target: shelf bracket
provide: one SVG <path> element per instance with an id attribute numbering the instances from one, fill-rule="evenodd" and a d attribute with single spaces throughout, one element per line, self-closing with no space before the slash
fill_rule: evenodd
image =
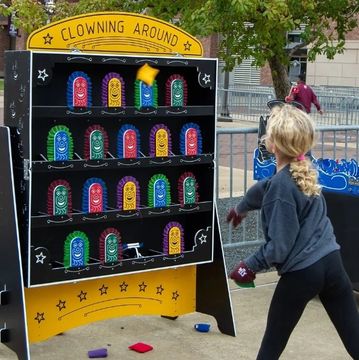
<path id="1" fill-rule="evenodd" d="M 4 286 L 4 289 L 0 291 L 0 306 L 7 305 L 8 303 L 8 298 L 9 292 L 6 288 L 6 283 Z"/>
<path id="2" fill-rule="evenodd" d="M 7 323 L 4 323 L 2 328 L 0 330 L 0 342 L 3 343 L 7 343 L 9 340 L 9 329 L 7 329 L 6 324 Z"/>

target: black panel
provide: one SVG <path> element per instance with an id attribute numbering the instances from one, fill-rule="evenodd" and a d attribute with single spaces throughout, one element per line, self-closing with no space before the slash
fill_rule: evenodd
<path id="1" fill-rule="evenodd" d="M 19 213 L 20 239 L 24 256 L 22 262 L 28 286 L 83 279 L 122 273 L 208 262 L 212 262 L 213 242 L 212 236 L 214 175 L 215 113 L 217 62 L 212 59 L 159 58 L 128 56 L 104 56 L 96 55 L 28 52 L 8 52 L 6 56 L 5 122 L 11 129 L 14 152 L 15 183 Z M 142 257 L 136 258 L 133 252 L 127 251 L 120 262 L 104 266 L 99 259 L 99 236 L 108 227 L 115 227 L 121 234 L 123 244 L 137 242 L 142 244 L 140 250 Z M 158 108 L 135 109 L 134 86 L 137 70 L 146 62 L 160 70 L 156 79 L 158 86 Z M 90 241 L 90 262 L 85 268 L 64 269 L 64 243 L 67 235 L 76 230 L 85 232 Z M 56 124 L 69 127 L 74 143 L 74 159 L 69 161 L 47 161 L 47 134 Z M 83 71 L 90 77 L 92 85 L 92 103 L 90 107 L 70 109 L 67 105 L 67 79 L 75 71 Z M 85 181 L 92 177 L 99 177 L 105 182 L 108 192 L 108 209 L 102 213 L 86 214 L 82 208 L 82 192 Z M 73 211 L 67 215 L 53 216 L 47 215 L 48 188 L 53 180 L 67 180 L 71 187 Z M 96 124 L 102 126 L 108 134 L 109 150 L 104 160 L 85 160 L 84 135 L 89 126 Z M 102 79 L 110 72 L 117 72 L 124 78 L 126 106 L 118 108 L 102 107 Z M 134 176 L 140 184 L 140 208 L 135 211 L 121 211 L 116 209 L 117 183 L 125 176 Z M 121 159 L 117 157 L 117 133 L 123 124 L 135 125 L 141 137 L 141 156 L 136 159 Z M 169 180 L 171 188 L 171 205 L 163 208 L 148 208 L 148 184 L 151 177 L 159 173 L 164 174 Z M 184 252 L 177 256 L 163 255 L 163 230 L 170 221 L 177 221 L 184 227 L 185 241 Z M 167 79 L 173 74 L 178 74 L 186 78 L 188 89 L 188 101 L 185 107 L 166 107 L 165 87 Z M 160 123 L 165 124 L 171 132 L 172 152 L 168 158 L 150 157 L 150 132 L 153 126 Z M 180 146 L 180 134 L 183 124 L 194 122 L 200 127 L 202 136 L 202 154 L 195 156 L 183 156 Z M 198 183 L 199 203 L 183 207 L 179 205 L 178 180 L 184 172 L 193 172 Z M 30 250 L 30 264 L 25 263 Z"/>
<path id="2" fill-rule="evenodd" d="M 13 163 L 13 167 L 15 182 L 15 189 L 21 250 L 23 257 L 22 263 L 24 272 L 26 272 L 27 264 L 28 225 L 29 211 L 29 183 L 24 177 L 24 170 L 30 165 L 29 161 L 30 157 L 30 99 L 30 52 L 26 51 L 5 51 L 5 70 L 4 89 L 5 93 L 4 100 L 4 124 L 10 128 L 11 138 L 11 144 Z"/>
<path id="3" fill-rule="evenodd" d="M 28 359 L 28 344 L 27 340 L 24 307 L 23 287 L 21 261 L 21 256 L 19 248 L 19 241 L 17 230 L 15 200 L 14 196 L 12 174 L 12 165 L 10 162 L 10 152 L 9 129 L 6 127 L 0 127 L 0 142 L 1 146 L 0 157 L 0 182 L 1 186 L 0 197 L 0 231 L 1 235 L 0 246 L 0 330 L 1 342 L 17 353 L 19 359 L 24 360 Z"/>
<path id="4" fill-rule="evenodd" d="M 234 322 L 227 278 L 219 227 L 217 215 L 215 211 L 214 232 L 214 258 L 212 263 L 205 264 L 197 266 L 197 277 L 196 310 L 213 316 L 216 318 L 219 330 L 223 333 L 228 335 L 235 336 L 236 334 L 235 326 Z"/>
<path id="5" fill-rule="evenodd" d="M 331 192 L 325 192 L 324 194 L 326 199 L 328 215 L 333 225 L 337 240 L 341 247 L 341 254 L 345 268 L 355 288 L 356 288 L 359 281 L 359 263 L 358 258 L 359 252 L 358 229 L 358 218 L 357 214 L 359 207 L 359 197 Z"/>

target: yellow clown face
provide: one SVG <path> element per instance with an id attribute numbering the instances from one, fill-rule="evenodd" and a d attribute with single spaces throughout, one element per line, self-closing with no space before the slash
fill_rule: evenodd
<path id="1" fill-rule="evenodd" d="M 156 156 L 161 157 L 170 155 L 168 153 L 168 135 L 167 131 L 163 129 L 159 129 L 156 133 Z"/>
<path id="2" fill-rule="evenodd" d="M 120 107 L 121 105 L 122 98 L 121 97 L 121 84 L 120 80 L 116 78 L 112 78 L 108 83 L 108 107 Z"/>
<path id="3" fill-rule="evenodd" d="M 181 252 L 181 232 L 179 228 L 180 227 L 175 226 L 171 228 L 169 232 L 168 247 L 168 251 L 169 255 L 178 254 L 182 253 Z"/>
<path id="4" fill-rule="evenodd" d="M 136 208 L 136 186 L 134 182 L 130 181 L 127 181 L 123 188 L 123 210 L 135 210 Z"/>

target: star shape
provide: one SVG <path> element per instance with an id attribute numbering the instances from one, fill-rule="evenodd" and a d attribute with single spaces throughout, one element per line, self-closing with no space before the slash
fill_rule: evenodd
<path id="1" fill-rule="evenodd" d="M 87 300 L 86 295 L 87 297 L 87 292 L 83 292 L 82 289 L 79 295 L 76 296 L 79 297 L 81 303 L 83 300 Z"/>
<path id="2" fill-rule="evenodd" d="M 107 287 L 103 284 L 101 288 L 97 289 L 102 293 L 99 295 L 103 296 L 101 295 L 107 294 L 108 287 Z"/>
<path id="3" fill-rule="evenodd" d="M 172 300 L 177 300 L 177 299 L 179 296 L 178 291 L 176 291 L 172 293 Z"/>
<path id="4" fill-rule="evenodd" d="M 41 321 L 45 321 L 44 314 L 44 312 L 42 313 L 37 312 L 37 314 L 35 318 L 34 319 L 38 321 L 39 325 L 41 322 Z"/>
<path id="5" fill-rule="evenodd" d="M 36 256 L 36 264 L 39 263 L 44 264 L 44 260 L 46 257 L 43 253 L 42 251 L 40 254 L 34 256 Z"/>
<path id="6" fill-rule="evenodd" d="M 49 75 L 46 73 L 46 69 L 42 69 L 44 70 L 38 70 L 38 77 L 36 78 L 43 80 L 41 81 L 45 81 L 45 80 Z"/>
<path id="7" fill-rule="evenodd" d="M 44 42 L 44 44 L 51 44 L 51 42 L 53 38 L 48 32 L 46 36 L 43 36 Z"/>
<path id="8" fill-rule="evenodd" d="M 61 310 L 66 308 L 66 301 L 59 300 L 59 303 L 55 306 L 59 308 L 59 311 L 61 311 Z"/>
<path id="9" fill-rule="evenodd" d="M 207 235 L 204 235 L 202 232 L 202 234 L 199 238 L 199 239 L 201 243 L 201 244 L 206 243 L 206 241 Z"/>
<path id="10" fill-rule="evenodd" d="M 186 51 L 190 51 L 190 49 L 192 45 L 193 44 L 189 43 L 188 39 L 187 42 L 183 44 L 184 46 L 184 50 Z"/>
<path id="11" fill-rule="evenodd" d="M 163 289 L 162 285 L 159 286 L 155 288 L 157 289 L 156 294 L 158 294 L 162 295 L 163 290 L 164 292 L 164 287 Z"/>
<path id="12" fill-rule="evenodd" d="M 202 79 L 206 85 L 208 82 L 211 82 L 210 78 L 210 74 L 204 74 L 204 77 Z"/>
<path id="13" fill-rule="evenodd" d="M 139 288 L 139 292 L 143 291 L 144 293 L 147 286 L 143 281 L 142 283 L 138 285 L 140 289 Z"/>
<path id="14" fill-rule="evenodd" d="M 127 290 L 128 284 L 123 281 L 123 282 L 124 283 L 120 284 L 121 292 L 126 292 Z"/>

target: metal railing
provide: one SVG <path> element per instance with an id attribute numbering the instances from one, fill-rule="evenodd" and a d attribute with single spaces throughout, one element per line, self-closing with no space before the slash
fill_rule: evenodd
<path id="1" fill-rule="evenodd" d="M 216 149 L 217 157 L 216 198 L 223 242 L 225 248 L 236 247 L 250 245 L 257 245 L 263 243 L 264 239 L 260 222 L 260 216 L 258 210 L 251 213 L 245 220 L 238 230 L 233 231 L 226 223 L 225 218 L 229 208 L 236 205 L 247 190 L 254 183 L 253 176 L 253 153 L 257 145 L 257 137 L 258 129 L 255 127 L 251 128 L 235 129 L 232 128 L 224 129 L 217 129 L 217 135 Z M 312 153 L 315 158 L 354 159 L 358 161 L 359 157 L 359 125 L 354 126 L 323 126 L 318 128 L 318 137 L 316 146 L 312 149 Z"/>
<path id="2" fill-rule="evenodd" d="M 237 87 L 234 89 L 218 89 L 218 113 L 220 118 L 234 121 L 241 120 L 258 122 L 258 115 L 267 112 L 267 102 L 276 98 L 272 87 L 247 86 L 249 87 Z M 318 125 L 359 125 L 359 89 L 355 88 L 344 89 L 334 88 L 329 89 L 317 88 L 317 93 L 318 99 L 325 114 L 320 115 L 313 106 L 311 115 Z"/>

